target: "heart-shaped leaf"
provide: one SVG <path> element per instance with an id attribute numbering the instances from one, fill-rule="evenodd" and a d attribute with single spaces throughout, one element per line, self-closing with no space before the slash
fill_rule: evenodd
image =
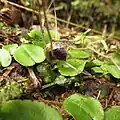
<path id="1" fill-rule="evenodd" d="M 43 48 L 41 48 L 41 47 L 30 44 L 25 44 L 20 46 L 19 46 L 14 53 L 13 56 L 17 62 L 18 62 L 24 66 L 32 66 L 36 63 L 40 63 L 44 61 L 45 60 L 45 56 Z"/>
<path id="2" fill-rule="evenodd" d="M 112 106 L 111 108 L 106 111 L 105 112 L 105 120 L 120 120 L 120 106 Z"/>
<path id="3" fill-rule="evenodd" d="M 104 116 L 104 112 L 102 107 L 99 101 L 91 97 L 86 96 L 79 94 L 74 94 L 72 95 L 65 100 L 63 104 L 66 111 L 70 114 L 76 119 L 74 120 L 103 120 Z"/>
<path id="4" fill-rule="evenodd" d="M 85 60 L 71 59 L 66 60 L 68 61 L 58 61 L 57 64 L 58 69 L 61 74 L 61 75 L 66 76 L 74 76 L 80 74 L 84 69 L 86 62 Z"/>
<path id="5" fill-rule="evenodd" d="M 5 67 L 9 66 L 12 60 L 12 57 L 11 57 L 9 52 L 8 51 L 4 49 L 0 49 L 0 64 L 4 67 Z"/>
<path id="6" fill-rule="evenodd" d="M 0 120 L 27 120 L 57 120 L 55 119 L 59 120 L 63 120 L 59 112 L 54 108 L 53 108 L 42 102 L 33 102 L 29 100 L 23 100 L 25 101 L 19 100 L 12 100 L 14 101 L 10 101 L 6 103 L 1 106 L 0 116 Z"/>

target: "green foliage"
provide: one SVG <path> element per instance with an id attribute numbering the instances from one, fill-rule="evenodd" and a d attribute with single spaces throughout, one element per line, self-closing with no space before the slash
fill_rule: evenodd
<path id="1" fill-rule="evenodd" d="M 114 106 L 104 112 L 102 106 L 99 101 L 95 99 L 92 97 L 86 96 L 79 94 L 74 94 L 70 96 L 71 97 L 66 98 L 63 104 L 64 107 L 67 112 L 71 115 L 72 115 L 75 120 L 84 120 L 82 119 L 87 120 L 119 120 L 120 118 L 120 106 Z"/>
<path id="2" fill-rule="evenodd" d="M 55 31 L 51 30 L 49 30 L 52 40 L 60 40 L 60 34 L 57 32 L 56 34 Z M 44 40 L 47 44 L 51 41 L 50 40 L 47 30 L 44 30 L 44 34 L 42 35 L 44 35 L 43 42 Z"/>
<path id="3" fill-rule="evenodd" d="M 4 23 L 2 22 L 0 22 L 0 27 L 1 29 L 4 25 Z"/>
<path id="4" fill-rule="evenodd" d="M 92 61 L 96 66 L 101 66 L 104 62 L 98 59 L 96 59 Z"/>
<path id="5" fill-rule="evenodd" d="M 57 120 L 63 120 L 59 112 L 54 108 L 53 108 L 42 102 L 33 102 L 29 100 L 12 100 L 14 101 L 10 101 L 6 103 L 1 106 L 0 117 L 0 119 L 9 120 L 56 120 L 57 117 Z"/>
<path id="6" fill-rule="evenodd" d="M 40 76 L 46 85 L 45 84 L 43 88 L 46 88 L 57 84 L 58 85 L 64 86 L 66 83 L 70 83 L 72 81 L 76 79 L 73 77 L 68 78 L 64 76 L 59 74 L 60 73 L 56 73 L 52 67 L 49 65 L 51 64 L 49 64 L 45 62 L 40 64 L 37 66 L 37 71 L 38 71 Z"/>
<path id="7" fill-rule="evenodd" d="M 95 64 L 95 67 L 92 68 L 92 70 L 94 70 L 96 73 L 101 73 L 105 75 L 105 74 L 110 74 L 116 78 L 120 79 L 120 71 L 119 68 L 117 68 L 117 66 L 115 66 L 113 63 L 104 61 L 103 62 L 99 60 L 95 60 L 93 62 Z M 119 66 L 118 67 L 119 67 Z"/>
<path id="8" fill-rule="evenodd" d="M 9 100 L 11 99 L 18 98 L 20 97 L 23 92 L 23 88 L 16 82 L 10 82 L 12 83 L 8 82 L 3 86 L 0 86 L 0 104 L 3 103 L 4 103 Z"/>
<path id="9" fill-rule="evenodd" d="M 102 37 L 98 36 L 93 36 L 92 40 L 87 38 L 90 36 L 86 36 L 86 32 L 83 32 L 85 33 L 78 36 L 73 39 L 73 43 L 75 43 L 75 45 L 71 45 L 71 47 L 66 47 L 66 43 L 63 42 L 62 45 L 66 50 L 67 52 L 67 60 L 49 61 L 54 63 L 58 65 L 55 67 L 57 67 L 60 74 L 64 76 L 75 76 L 81 73 L 85 68 L 86 67 L 87 69 L 86 62 L 90 65 L 91 63 L 91 68 L 89 65 L 89 69 L 90 68 L 97 73 L 104 74 L 102 75 L 110 74 L 115 77 L 115 78 L 120 79 L 120 72 L 119 68 L 120 62 L 120 55 L 118 51 L 117 50 L 107 56 L 104 60 L 100 58 L 101 59 L 98 58 L 99 54 L 101 55 L 100 51 L 108 51 L 107 43 L 106 42 Z M 0 55 L 0 61 L 2 66 L 5 67 L 10 65 L 11 61 L 11 57 L 9 53 L 11 53 L 16 61 L 20 63 L 21 65 L 26 66 L 32 66 L 36 63 L 40 63 L 44 61 L 47 58 L 48 61 L 51 56 L 50 51 L 52 54 L 52 50 L 48 51 L 49 52 L 49 57 L 46 53 L 47 49 L 47 45 L 50 43 L 50 39 L 48 35 L 47 30 L 44 30 L 43 35 L 40 30 L 35 29 L 30 31 L 27 35 L 28 35 L 33 44 L 24 44 L 20 46 L 16 44 L 6 45 L 2 47 Z M 44 64 L 40 64 L 39 69 L 40 70 L 38 70 L 43 78 L 44 82 L 47 83 L 54 81 L 56 74 L 54 77 L 54 73 L 53 70 L 49 70 L 51 65 L 49 65 L 45 66 Z M 55 31 L 50 30 L 50 33 L 52 37 L 52 39 L 57 40 L 61 39 L 60 38 L 59 33 L 57 37 L 54 32 Z M 57 47 L 60 48 L 59 42 L 56 44 L 53 43 L 53 47 L 54 45 L 57 50 Z M 41 71 L 42 69 L 46 69 L 45 72 Z M 98 52 L 94 47 L 95 48 L 99 48 Z M 98 54 L 98 57 L 94 53 L 94 52 Z M 93 42 L 94 46 L 92 44 Z M 76 44 L 77 41 L 77 46 Z M 103 47 L 100 46 L 102 45 Z"/>
<path id="10" fill-rule="evenodd" d="M 32 0 L 21 0 L 22 4 L 25 6 L 32 6 Z"/>
<path id="11" fill-rule="evenodd" d="M 103 120 L 104 116 L 104 112 L 102 107 L 99 101 L 91 97 L 86 96 L 79 94 L 74 94 L 72 95 L 65 100 L 63 104 L 66 111 L 70 114 L 76 119 L 74 120 Z"/>
<path id="12" fill-rule="evenodd" d="M 67 77 L 66 77 L 62 75 L 58 75 L 54 80 L 53 82 L 52 80 L 52 83 L 47 84 L 43 86 L 42 85 L 42 89 L 44 89 L 52 86 L 55 85 L 65 86 L 66 84 L 70 84 L 71 82 L 76 81 L 75 77 L 69 77 L 71 78 Z"/>
<path id="13" fill-rule="evenodd" d="M 86 62 L 85 60 L 71 59 L 69 59 L 65 61 L 58 61 L 57 63 L 58 71 L 59 71 L 61 75 L 66 76 L 75 76 L 81 73 L 84 69 Z"/>
<path id="14" fill-rule="evenodd" d="M 82 59 L 86 58 L 89 58 L 91 56 L 89 52 L 84 50 L 74 49 L 70 48 L 68 51 L 68 55 L 73 58 L 82 58 L 80 59 L 84 58 Z"/>
<path id="15" fill-rule="evenodd" d="M 120 106 L 112 106 L 111 108 L 106 111 L 105 112 L 105 120 L 120 120 Z"/>
<path id="16" fill-rule="evenodd" d="M 17 48 L 19 46 L 16 44 L 8 44 L 10 45 L 5 45 L 1 48 L 3 48 L 9 51 L 9 52 L 12 56 L 14 52 Z"/>
<path id="17" fill-rule="evenodd" d="M 8 51 L 4 49 L 0 49 L 0 66 L 1 64 L 4 68 L 5 67 L 9 66 L 12 60 L 12 57 L 11 57 L 9 52 Z"/>
<path id="18" fill-rule="evenodd" d="M 28 33 L 28 35 L 30 38 L 28 39 L 31 39 L 33 44 L 37 45 L 43 48 L 46 47 L 44 46 L 50 42 L 50 40 L 47 30 L 43 30 L 43 34 L 41 30 L 37 29 L 34 29 L 32 30 Z M 49 30 L 52 40 L 59 40 L 60 38 L 60 36 L 58 32 L 57 33 L 56 35 L 55 32 L 53 30 Z"/>
<path id="19" fill-rule="evenodd" d="M 0 62 L 3 67 L 9 66 L 11 62 L 11 58 L 10 54 L 14 56 L 12 57 L 19 63 L 24 66 L 32 66 L 36 63 L 41 63 L 37 66 L 37 70 L 45 85 L 41 87 L 43 89 L 51 86 L 56 84 L 64 86 L 67 82 L 67 84 L 74 80 L 76 80 L 75 77 L 80 77 L 76 75 L 82 74 L 85 68 L 95 70 L 95 73 L 100 73 L 104 75 L 109 74 L 118 79 L 120 79 L 120 69 L 119 71 L 120 63 L 120 53 L 116 50 L 109 54 L 107 54 L 109 50 L 106 41 L 101 37 L 97 36 L 97 40 L 95 40 L 96 37 L 91 39 L 94 41 L 90 41 L 87 37 L 86 34 L 82 34 L 81 37 L 75 38 L 73 41 L 73 45 L 75 42 L 75 45 L 66 48 L 66 46 L 62 45 L 67 51 L 67 56 L 66 60 L 59 60 L 53 59 L 50 61 L 45 60 L 47 56 L 45 56 L 45 52 L 44 50 L 50 42 L 50 39 L 48 35 L 47 31 L 44 30 L 43 36 L 40 30 L 32 30 L 28 35 L 32 43 L 33 44 L 23 44 L 19 46 L 17 44 L 7 45 L 3 46 L 0 50 Z M 43 103 L 34 102 L 30 101 L 11 101 L 3 103 L 10 99 L 21 96 L 22 90 L 16 83 L 6 85 L 5 87 L 1 87 L 0 92 L 0 100 L 2 104 L 1 106 L 0 119 L 11 120 L 38 120 L 39 118 L 43 120 L 56 120 L 62 120 L 61 115 L 54 109 Z M 82 120 L 80 119 L 89 120 L 104 120 L 104 112 L 102 107 L 98 100 L 91 97 L 86 96 L 77 94 L 74 94 L 66 99 L 63 104 L 66 111 L 70 114 L 77 120 Z M 112 107 L 111 109 L 105 112 L 105 120 L 107 120 L 113 117 L 119 119 L 119 115 L 115 113 L 120 112 L 119 109 L 115 108 L 115 111 Z M 101 98 L 108 94 L 107 87 L 103 86 L 101 93 Z M 50 31 L 53 40 L 59 40 L 59 34 L 57 38 L 56 37 L 53 31 Z M 87 64 L 92 65 L 87 68 Z M 56 48 L 61 45 L 56 45 L 55 48 Z M 51 50 L 51 54 L 52 56 L 52 48 Z M 55 71 L 58 70 L 58 72 Z"/>
<path id="20" fill-rule="evenodd" d="M 12 44 L 10 45 L 6 45 L 1 48 L 3 49 L 0 49 L 0 62 L 3 67 L 5 67 L 9 66 L 12 60 L 12 57 L 10 56 L 13 55 L 14 59 L 18 62 L 24 66 L 32 66 L 36 63 L 40 63 L 44 61 L 45 60 L 45 56 L 43 48 L 40 47 L 32 44 L 24 44 L 18 47 L 18 45 L 16 44 Z M 11 55 L 10 54 L 11 52 Z"/>
<path id="21" fill-rule="evenodd" d="M 38 71 L 40 76 L 45 83 L 48 83 L 53 82 L 56 76 L 56 73 L 53 71 L 51 66 L 49 65 L 51 64 L 46 63 L 42 63 L 37 66 L 37 71 Z"/>
<path id="22" fill-rule="evenodd" d="M 32 30 L 28 33 L 27 33 L 29 37 L 33 38 L 31 39 L 38 41 L 36 40 L 41 41 L 42 39 L 42 31 L 35 29 Z"/>
<path id="23" fill-rule="evenodd" d="M 116 53 L 118 52 L 112 54 L 112 58 L 115 63 L 120 66 L 120 53 Z"/>
<path id="24" fill-rule="evenodd" d="M 16 49 L 16 50 L 13 55 L 15 60 L 17 61 L 24 66 L 32 66 L 36 63 L 40 63 L 44 61 L 45 60 L 45 56 L 43 48 L 41 48 L 41 47 L 30 44 L 25 44 L 20 46 Z"/>
<path id="25" fill-rule="evenodd" d="M 116 78 L 120 79 L 120 70 L 114 65 L 109 65 L 105 64 L 104 67 L 108 72 L 109 73 Z"/>
<path id="26" fill-rule="evenodd" d="M 65 85 L 65 83 L 68 83 L 72 80 L 61 75 L 60 74 L 57 78 L 56 76 L 55 82 L 54 80 L 55 84 L 61 85 Z"/>

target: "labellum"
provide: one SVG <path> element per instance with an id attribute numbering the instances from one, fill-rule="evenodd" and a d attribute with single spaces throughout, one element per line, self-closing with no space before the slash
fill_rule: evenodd
<path id="1" fill-rule="evenodd" d="M 55 56 L 52 56 L 56 58 L 54 59 L 62 60 L 66 60 L 67 53 L 64 47 L 59 48 L 53 49 L 53 55 Z"/>
<path id="2" fill-rule="evenodd" d="M 71 45 L 72 43 L 69 41 L 52 41 L 52 50 L 51 48 L 51 44 L 49 44 L 51 43 L 47 44 L 46 48 L 47 56 L 50 60 L 55 59 L 62 60 L 66 60 L 67 54 L 66 47 Z"/>

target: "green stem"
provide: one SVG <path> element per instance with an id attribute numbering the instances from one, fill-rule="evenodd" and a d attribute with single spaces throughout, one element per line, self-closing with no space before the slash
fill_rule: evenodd
<path id="1" fill-rule="evenodd" d="M 47 84 L 43 86 L 42 85 L 42 90 L 52 86 L 56 84 L 57 83 L 54 82 Z"/>

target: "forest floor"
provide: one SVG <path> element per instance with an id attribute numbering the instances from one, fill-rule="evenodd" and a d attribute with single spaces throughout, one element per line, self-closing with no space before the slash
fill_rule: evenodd
<path id="1" fill-rule="evenodd" d="M 37 64 L 31 67 L 24 67 L 14 60 L 12 60 L 12 63 L 7 67 L 1 67 L 0 70 L 0 75 L 1 87 L 6 85 L 5 84 L 9 81 L 10 82 L 19 82 L 17 83 L 21 85 L 19 86 L 24 86 L 23 92 L 20 96 L 19 99 L 28 99 L 40 101 L 44 102 L 48 104 L 53 105 L 57 108 L 66 120 L 72 120 L 73 118 L 65 112 L 63 107 L 62 104 L 65 99 L 69 96 L 75 93 L 80 93 L 82 94 L 91 96 L 98 99 L 101 103 L 104 109 L 105 109 L 114 105 L 116 105 L 120 106 L 120 85 L 119 81 L 120 79 L 115 78 L 110 75 L 105 76 L 91 71 L 85 71 L 79 77 L 80 81 L 74 82 L 73 81 L 70 85 L 64 86 L 54 85 L 44 89 L 42 89 L 42 86 L 44 86 L 43 81 L 42 83 L 40 76 L 36 72 L 36 68 Z M 21 35 L 25 34 L 27 33 L 25 32 L 30 30 L 23 27 L 19 28 L 20 29 L 9 26 L 15 24 L 6 18 L 2 19 L 4 18 L 2 16 L 1 23 L 6 23 L 3 25 L 1 25 L 0 34 L 0 46 L 11 44 L 19 44 L 20 46 L 21 42 L 20 39 Z M 80 34 L 83 30 L 74 26 L 66 27 L 66 23 L 62 24 L 58 22 L 58 28 L 57 28 L 61 36 L 60 37 L 61 39 L 70 40 L 71 38 L 76 36 Z M 40 83 L 40 86 L 35 87 L 33 82 L 36 78 Z M 120 44 L 120 42 L 115 39 L 113 39 L 111 44 Z M 96 36 L 96 34 L 90 33 L 90 35 Z M 4 16 L 7 14 L 5 12 Z M 17 20 L 18 22 L 19 24 L 19 20 Z"/>

